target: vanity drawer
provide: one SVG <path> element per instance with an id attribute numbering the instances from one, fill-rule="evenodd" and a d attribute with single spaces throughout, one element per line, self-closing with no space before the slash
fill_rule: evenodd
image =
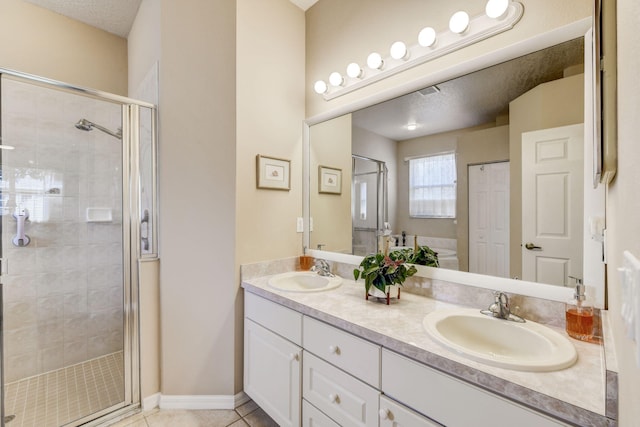
<path id="1" fill-rule="evenodd" d="M 304 316 L 303 325 L 304 349 L 353 375 L 376 388 L 380 388 L 380 357 L 381 347 L 312 318 Z"/>
<path id="2" fill-rule="evenodd" d="M 281 336 L 298 345 L 302 345 L 302 314 L 249 292 L 245 292 L 245 317 L 250 319 Z"/>
<path id="3" fill-rule="evenodd" d="M 405 407 L 384 396 L 380 396 L 380 408 L 379 412 L 380 420 L 380 427 L 442 427 L 441 425 Z"/>
<path id="4" fill-rule="evenodd" d="M 378 403 L 380 392 L 375 389 L 313 355 L 304 350 L 303 355 L 303 397 L 309 402 L 340 425 L 345 426 L 378 427 Z"/>
<path id="5" fill-rule="evenodd" d="M 496 416 L 501 426 L 536 427 L 557 427 L 566 425 L 469 384 L 444 374 L 410 359 L 387 350 L 382 351 L 382 389 L 385 394 L 448 427 L 496 427 Z"/>
<path id="6" fill-rule="evenodd" d="M 303 416 L 302 427 L 340 427 L 340 425 L 336 423 L 308 402 L 303 399 L 303 403 L 302 408 Z"/>

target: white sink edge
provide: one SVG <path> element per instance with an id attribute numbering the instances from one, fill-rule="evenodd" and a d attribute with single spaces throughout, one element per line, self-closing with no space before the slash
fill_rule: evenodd
<path id="1" fill-rule="evenodd" d="M 484 364 L 509 370 L 531 372 L 547 372 L 556 371 L 568 368 L 575 364 L 578 357 L 577 352 L 569 338 L 546 326 L 529 320 L 524 323 L 513 322 L 509 326 L 529 329 L 541 336 L 553 346 L 568 353 L 566 357 L 557 362 L 551 362 L 552 357 L 529 361 L 521 359 L 516 360 L 508 356 L 494 355 L 490 357 L 483 353 L 476 352 L 452 341 L 440 334 L 435 328 L 435 324 L 438 319 L 443 319 L 454 314 L 460 314 L 473 317 L 492 319 L 491 317 L 480 313 L 480 309 L 467 308 L 439 309 L 423 317 L 423 327 L 429 336 L 441 346 L 465 358 Z M 493 319 L 497 322 L 511 322 L 506 320 L 498 319 Z"/>

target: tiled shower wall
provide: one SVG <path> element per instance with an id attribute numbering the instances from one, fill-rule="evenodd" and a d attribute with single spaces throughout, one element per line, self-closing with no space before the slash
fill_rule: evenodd
<path id="1" fill-rule="evenodd" d="M 2 145 L 15 146 L 15 150 L 1 150 L 2 170 L 1 189 L 2 195 L 2 257 L 8 260 L 8 273 L 2 276 L 4 294 L 4 374 L 7 382 L 54 370 L 123 349 L 122 192 L 122 146 L 120 140 L 96 130 L 88 132 L 76 129 L 74 125 L 82 117 L 116 131 L 121 125 L 121 106 L 111 103 L 2 78 Z M 28 246 L 18 247 L 11 242 L 16 233 L 16 220 L 13 216 L 17 206 L 27 208 L 30 216 L 26 224 L 26 234 L 32 239 Z M 111 212 L 112 220 L 94 221 L 87 217 L 87 208 L 100 208 L 102 213 Z"/>

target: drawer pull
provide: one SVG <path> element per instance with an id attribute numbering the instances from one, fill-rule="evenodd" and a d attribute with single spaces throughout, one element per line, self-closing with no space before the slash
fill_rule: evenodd
<path id="1" fill-rule="evenodd" d="M 389 409 L 381 408 L 379 411 L 379 415 L 381 419 L 385 420 L 389 419 L 390 414 L 390 410 Z"/>
<path id="2" fill-rule="evenodd" d="M 329 399 L 331 403 L 339 403 L 339 396 L 337 394 L 333 393 L 332 392 L 329 396 Z"/>
<path id="3" fill-rule="evenodd" d="M 329 352 L 332 354 L 340 355 L 340 350 L 338 346 L 334 345 L 330 345 L 329 348 Z"/>
<path id="4" fill-rule="evenodd" d="M 299 354 L 297 353 L 291 353 L 289 356 L 291 361 L 298 361 L 299 359 Z"/>

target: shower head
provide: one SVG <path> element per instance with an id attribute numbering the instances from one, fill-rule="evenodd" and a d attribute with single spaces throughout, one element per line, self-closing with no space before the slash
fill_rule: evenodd
<path id="1" fill-rule="evenodd" d="M 122 132 L 120 128 L 116 133 L 102 126 L 92 122 L 86 119 L 82 118 L 75 125 L 76 128 L 85 131 L 91 131 L 95 128 L 116 138 L 122 139 Z"/>

